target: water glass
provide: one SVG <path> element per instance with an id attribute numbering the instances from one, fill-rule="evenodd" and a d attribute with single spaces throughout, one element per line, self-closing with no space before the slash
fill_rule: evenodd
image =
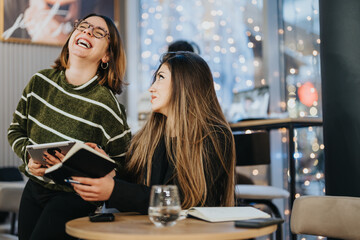
<path id="1" fill-rule="evenodd" d="M 172 226 L 176 224 L 176 222 L 179 217 L 181 209 L 179 194 L 177 186 L 173 185 L 153 185 L 151 191 L 149 208 L 148 212 L 150 220 L 158 227 L 168 226 Z"/>

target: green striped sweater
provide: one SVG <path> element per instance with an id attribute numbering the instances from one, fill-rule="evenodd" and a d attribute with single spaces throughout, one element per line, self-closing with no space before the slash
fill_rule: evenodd
<path id="1" fill-rule="evenodd" d="M 30 144 L 35 144 L 71 140 L 85 142 L 93 142 L 101 145 L 108 155 L 116 161 L 118 165 L 118 170 L 122 170 L 124 158 L 131 137 L 131 133 L 126 121 L 126 116 L 124 108 L 118 101 L 110 89 L 104 86 L 99 85 L 96 76 L 83 85 L 77 86 L 71 85 L 66 81 L 64 72 L 53 69 L 45 69 L 35 74 L 25 88 L 19 102 L 8 131 L 8 140 L 13 150 L 25 163 L 19 168 L 25 175 L 51 189 L 67 191 L 73 191 L 71 187 L 66 187 L 55 184 L 48 179 L 32 175 L 28 170 L 27 165 L 27 155 L 26 146 Z"/>

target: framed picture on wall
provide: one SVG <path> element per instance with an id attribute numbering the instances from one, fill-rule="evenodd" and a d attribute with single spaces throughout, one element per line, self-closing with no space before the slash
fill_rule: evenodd
<path id="1" fill-rule="evenodd" d="M 56 45 L 60 46 L 64 44 L 70 32 L 72 31 L 75 20 L 79 19 L 91 13 L 96 13 L 110 17 L 119 27 L 119 0 L 0 0 L 0 39 L 3 41 L 41 44 Z"/>

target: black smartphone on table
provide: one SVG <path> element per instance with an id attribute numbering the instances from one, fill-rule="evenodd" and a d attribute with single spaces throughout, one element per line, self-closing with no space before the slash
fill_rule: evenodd
<path id="1" fill-rule="evenodd" d="M 110 222 L 114 221 L 115 218 L 113 214 L 111 213 L 93 213 L 89 215 L 89 220 L 92 222 Z"/>
<path id="2" fill-rule="evenodd" d="M 250 228 L 259 228 L 271 225 L 279 224 L 284 222 L 284 219 L 278 218 L 257 218 L 255 219 L 239 220 L 235 221 L 235 227 Z"/>

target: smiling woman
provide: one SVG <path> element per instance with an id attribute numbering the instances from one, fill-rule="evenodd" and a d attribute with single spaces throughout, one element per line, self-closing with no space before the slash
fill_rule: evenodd
<path id="1" fill-rule="evenodd" d="M 101 15 L 91 14 L 79 22 L 87 22 L 87 27 L 73 29 L 52 69 L 41 70 L 35 74 L 25 88 L 16 110 L 8 132 L 9 142 L 15 152 L 24 162 L 20 169 L 29 179 L 24 191 L 20 206 L 19 221 L 19 239 L 71 239 L 65 232 L 65 223 L 72 219 L 88 215 L 95 210 L 100 203 L 87 202 L 76 194 L 71 186 L 58 185 L 43 177 L 46 169 L 59 162 L 63 158 L 53 159 L 49 156 L 43 156 L 47 163 L 42 165 L 33 161 L 25 149 L 27 145 L 64 141 L 68 140 L 86 142 L 93 142 L 100 146 L 117 162 L 117 171 L 122 171 L 123 159 L 129 143 L 131 134 L 126 119 L 125 108 L 116 100 L 115 93 L 121 93 L 125 71 L 126 61 L 122 40 L 114 22 L 109 18 Z M 107 34 L 94 34 L 95 30 L 100 28 Z"/>

